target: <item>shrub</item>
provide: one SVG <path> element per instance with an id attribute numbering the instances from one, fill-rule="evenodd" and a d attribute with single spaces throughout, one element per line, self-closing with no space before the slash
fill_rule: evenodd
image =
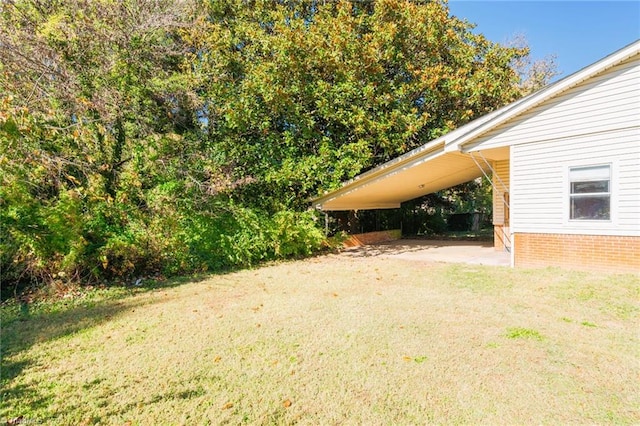
<path id="1" fill-rule="evenodd" d="M 278 213 L 272 218 L 274 253 L 275 257 L 284 257 L 308 255 L 320 249 L 325 239 L 324 235 L 318 227 L 316 221 L 316 217 L 313 212 L 304 212 L 302 213 L 286 210 Z"/>

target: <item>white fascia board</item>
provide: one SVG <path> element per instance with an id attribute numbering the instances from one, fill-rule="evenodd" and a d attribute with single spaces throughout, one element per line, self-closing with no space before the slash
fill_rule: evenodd
<path id="1" fill-rule="evenodd" d="M 526 99 L 526 98 L 521 99 L 480 117 L 452 131 L 445 135 L 447 139 L 445 150 L 447 152 L 460 152 L 459 146 L 460 140 L 486 123 L 505 113 Z"/>
<path id="2" fill-rule="evenodd" d="M 315 207 L 317 210 L 326 211 L 336 211 L 367 210 L 390 209 L 395 209 L 400 208 L 401 204 L 399 203 L 375 203 L 367 204 L 357 203 L 353 204 L 345 203 L 338 203 L 334 204 L 330 204 L 326 209 L 323 204 L 316 204 Z"/>

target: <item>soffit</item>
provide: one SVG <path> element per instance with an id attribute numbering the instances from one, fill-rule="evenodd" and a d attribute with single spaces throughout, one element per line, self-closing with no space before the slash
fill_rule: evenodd
<path id="1" fill-rule="evenodd" d="M 400 203 L 462 183 L 467 182 L 481 176 L 482 172 L 471 156 L 453 152 L 447 153 L 443 152 L 417 164 L 413 163 L 384 174 L 365 183 L 358 183 L 338 193 L 334 192 L 327 197 L 320 197 L 314 201 L 314 207 L 323 210 L 355 210 L 393 208 L 398 208 Z M 488 169 L 486 165 L 482 167 Z"/>

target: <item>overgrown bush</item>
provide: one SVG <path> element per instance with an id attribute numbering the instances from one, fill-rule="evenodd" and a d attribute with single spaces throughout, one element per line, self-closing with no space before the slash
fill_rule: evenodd
<path id="1" fill-rule="evenodd" d="M 219 270 L 253 265 L 263 261 L 310 254 L 321 247 L 325 238 L 316 225 L 313 213 L 284 210 L 272 215 L 267 212 L 236 205 L 229 201 L 218 201 L 199 211 L 192 208 L 180 210 L 168 203 L 161 213 L 150 217 L 142 212 L 134 205 L 111 202 L 86 203 L 62 193 L 59 199 L 49 204 L 17 204 L 4 196 L 1 217 L 3 228 L 0 255 L 4 298 L 22 288 L 71 280 L 82 283 L 131 282 L 140 276 L 169 276 Z"/>
<path id="2" fill-rule="evenodd" d="M 215 214 L 202 214 L 186 218 L 182 223 L 184 243 L 194 270 L 213 270 L 241 266 L 249 266 L 263 261 L 310 254 L 320 249 L 325 239 L 323 233 L 317 228 L 313 214 L 309 212 L 297 212 L 286 210 L 270 215 L 264 211 L 238 206 L 230 203 Z"/>

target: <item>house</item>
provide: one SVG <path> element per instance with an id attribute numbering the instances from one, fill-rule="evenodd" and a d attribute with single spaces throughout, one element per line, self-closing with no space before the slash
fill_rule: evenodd
<path id="1" fill-rule="evenodd" d="M 493 183 L 493 220 L 496 249 L 510 251 L 512 266 L 554 266 L 621 271 L 640 272 L 640 39 L 630 45 L 575 73 L 513 103 L 486 115 L 416 149 L 354 178 L 335 191 L 321 195 L 312 201 L 315 208 L 325 211 L 397 208 L 402 202 L 486 175 Z"/>

